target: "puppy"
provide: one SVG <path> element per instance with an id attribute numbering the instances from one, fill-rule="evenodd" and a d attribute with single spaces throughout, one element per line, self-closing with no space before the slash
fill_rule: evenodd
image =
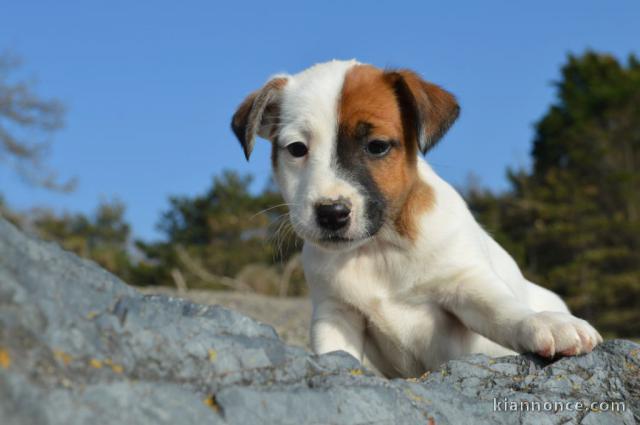
<path id="1" fill-rule="evenodd" d="M 529 351 L 545 357 L 589 353 L 603 338 L 585 321 L 571 315 L 562 300 L 555 294 L 525 279 L 511 256 L 478 225 L 461 196 L 421 158 L 441 139 L 460 113 L 454 96 L 409 70 L 386 71 L 351 60 L 321 63 L 295 75 L 277 75 L 243 101 L 232 118 L 232 128 L 249 160 L 257 135 L 271 141 L 273 174 L 290 209 L 291 225 L 304 241 L 302 260 L 313 303 L 311 338 L 313 350 L 319 354 L 343 349 L 361 361 L 364 365 L 388 377 L 413 377 L 467 353 L 483 353 L 496 356 Z"/>

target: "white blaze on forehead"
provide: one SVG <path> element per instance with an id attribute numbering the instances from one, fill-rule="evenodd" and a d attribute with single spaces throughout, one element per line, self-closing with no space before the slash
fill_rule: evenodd
<path id="1" fill-rule="evenodd" d="M 351 218 L 349 227 L 344 233 L 345 238 L 361 239 L 366 232 L 367 224 L 364 207 L 365 201 L 357 187 L 342 175 L 344 170 L 338 170 L 335 156 L 340 103 L 344 83 L 347 75 L 354 66 L 359 65 L 356 60 L 348 61 L 332 61 L 316 65 L 297 74 L 287 77 L 287 85 L 282 88 L 279 121 L 279 129 L 276 141 L 282 148 L 293 142 L 303 142 L 309 146 L 309 152 L 304 160 L 291 161 L 286 153 L 281 154 L 283 159 L 276 168 L 276 178 L 286 202 L 290 204 L 291 220 L 296 230 L 302 237 L 316 238 L 319 231 L 315 217 L 315 205 L 322 200 L 343 198 L 348 199 L 351 205 Z"/>
<path id="2" fill-rule="evenodd" d="M 318 64 L 290 77 L 288 83 L 284 88 L 280 114 L 281 123 L 285 128 L 289 123 L 294 131 L 305 131 L 309 135 L 313 135 L 314 143 L 331 143 L 336 133 L 338 117 L 338 102 L 347 71 L 359 62 L 354 60 L 344 61 L 334 60 L 329 62 Z"/>

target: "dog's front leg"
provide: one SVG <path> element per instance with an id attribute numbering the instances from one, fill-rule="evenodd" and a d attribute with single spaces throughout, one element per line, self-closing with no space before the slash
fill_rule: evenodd
<path id="1" fill-rule="evenodd" d="M 533 352 L 545 357 L 552 357 L 557 354 L 572 355 L 589 352 L 602 341 L 602 337 L 589 323 L 566 312 L 534 311 L 522 301 L 516 298 L 500 278 L 492 272 L 472 271 L 463 278 L 438 290 L 444 308 L 453 313 L 470 329 L 504 346 L 520 352 Z"/>
<path id="2" fill-rule="evenodd" d="M 314 307 L 311 328 L 311 340 L 313 351 L 318 354 L 341 350 L 350 354 L 362 362 L 363 356 L 365 321 L 363 316 L 353 308 L 336 300 L 326 299 L 318 302 L 314 302 Z"/>

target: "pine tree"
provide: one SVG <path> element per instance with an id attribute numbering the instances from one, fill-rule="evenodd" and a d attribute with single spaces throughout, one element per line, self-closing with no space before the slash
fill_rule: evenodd
<path id="1" fill-rule="evenodd" d="M 575 313 L 593 322 L 608 335 L 640 336 L 640 62 L 632 55 L 625 66 L 611 56 L 588 52 L 581 56 L 569 56 L 567 64 L 562 68 L 562 78 L 557 84 L 557 100 L 537 124 L 532 152 L 533 166 L 531 171 L 509 172 L 510 192 L 496 197 L 487 209 L 487 195 L 477 194 L 469 200 L 483 220 L 495 216 L 488 226 L 516 247 L 528 276 L 562 295 Z"/>

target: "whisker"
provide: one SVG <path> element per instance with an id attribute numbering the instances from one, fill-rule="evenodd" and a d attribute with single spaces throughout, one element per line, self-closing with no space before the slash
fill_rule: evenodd
<path id="1" fill-rule="evenodd" d="M 256 213 L 249 218 L 249 220 L 251 220 L 257 216 L 264 213 L 277 208 L 284 206 L 294 206 L 297 204 L 289 203 L 283 203 L 267 208 Z"/>

